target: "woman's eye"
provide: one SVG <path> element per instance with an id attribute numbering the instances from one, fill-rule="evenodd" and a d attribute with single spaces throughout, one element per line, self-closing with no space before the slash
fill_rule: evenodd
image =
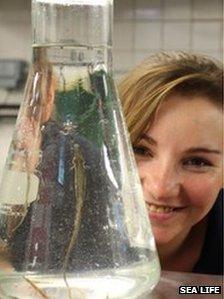
<path id="1" fill-rule="evenodd" d="M 153 154 L 148 148 L 141 146 L 134 146 L 133 149 L 134 153 L 138 155 L 144 156 L 148 156 L 152 157 L 153 155 Z"/>
<path id="2" fill-rule="evenodd" d="M 195 157 L 192 158 L 188 158 L 190 159 L 185 160 L 183 164 L 186 166 L 189 166 L 197 168 L 201 168 L 211 166 L 213 165 L 207 160 L 203 158 Z"/>

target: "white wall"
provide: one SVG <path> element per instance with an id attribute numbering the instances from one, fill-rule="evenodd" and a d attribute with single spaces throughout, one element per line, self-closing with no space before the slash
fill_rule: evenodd
<path id="1" fill-rule="evenodd" d="M 181 50 L 192 51 L 205 54 L 216 58 L 222 60 L 222 12 L 223 14 L 222 0 L 128 0 L 115 0 L 114 52 L 115 66 L 116 72 L 121 74 L 127 71 L 131 67 L 137 64 L 149 55 L 162 50 Z"/>
<path id="2" fill-rule="evenodd" d="M 0 0 L 0 59 L 5 58 L 13 58 L 24 59 L 30 61 L 31 53 L 30 45 L 31 39 L 31 16 L 30 12 L 31 0 Z"/>

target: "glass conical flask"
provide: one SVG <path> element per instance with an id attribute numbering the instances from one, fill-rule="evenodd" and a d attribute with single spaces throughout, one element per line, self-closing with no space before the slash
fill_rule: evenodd
<path id="1" fill-rule="evenodd" d="M 159 278 L 160 270 L 158 259 L 143 198 L 141 187 L 112 77 L 111 31 L 112 19 L 112 0 L 33 0 L 32 5 L 33 35 L 33 60 L 27 83 L 24 100 L 21 106 L 3 175 L 0 191 L 0 298 L 33 299 L 37 298 L 60 299 L 108 299 L 137 298 L 154 287 Z"/>

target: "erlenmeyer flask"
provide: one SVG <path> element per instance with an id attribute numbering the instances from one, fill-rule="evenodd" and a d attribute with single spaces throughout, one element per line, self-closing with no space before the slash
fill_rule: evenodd
<path id="1" fill-rule="evenodd" d="M 1 298 L 98 299 L 107 299 L 136 298 L 153 288 L 158 281 L 160 273 L 159 263 L 133 156 L 112 77 L 111 31 L 112 17 L 112 0 L 33 0 L 32 7 L 33 33 L 33 60 L 28 79 L 24 100 L 21 106 L 3 175 L 0 191 L 0 288 Z"/>

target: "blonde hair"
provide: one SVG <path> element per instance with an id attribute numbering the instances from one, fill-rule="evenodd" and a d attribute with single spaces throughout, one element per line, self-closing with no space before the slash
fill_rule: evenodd
<path id="1" fill-rule="evenodd" d="M 171 94 L 176 93 L 186 96 L 193 96 L 198 95 L 207 97 L 208 99 L 220 104 L 222 103 L 222 89 L 223 75 L 222 66 L 210 59 L 203 56 L 184 53 L 185 52 L 174 52 L 172 53 L 162 53 L 152 56 L 127 74 L 118 86 L 119 94 L 130 135 L 132 143 L 135 144 L 140 136 L 140 134 L 146 130 L 150 122 L 152 122 L 155 112 L 158 108 L 159 104 Z"/>

